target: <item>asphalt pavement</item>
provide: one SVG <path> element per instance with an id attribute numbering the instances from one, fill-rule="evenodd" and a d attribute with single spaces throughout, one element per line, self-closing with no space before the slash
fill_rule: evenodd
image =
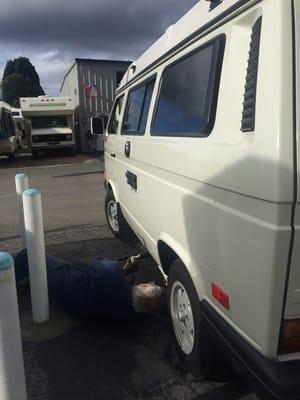
<path id="1" fill-rule="evenodd" d="M 51 317 L 48 323 L 37 325 L 33 324 L 31 316 L 30 296 L 27 291 L 20 291 L 19 296 L 20 314 L 26 375 L 29 400 L 129 400 L 133 399 L 174 400 L 252 400 L 256 399 L 247 386 L 238 376 L 233 376 L 231 382 L 207 382 L 200 378 L 194 378 L 185 370 L 176 352 L 169 319 L 166 312 L 157 317 L 146 317 L 139 322 L 128 324 L 113 323 L 103 320 L 95 322 L 78 319 L 66 314 L 51 302 Z M 98 157 L 78 156 L 71 158 L 51 158 L 32 161 L 25 157 L 9 167 L 0 163 L 0 251 L 16 252 L 21 248 L 14 187 L 14 175 L 19 172 L 26 172 L 33 187 L 36 187 L 42 191 L 46 246 L 47 253 L 70 261 L 80 260 L 87 262 L 99 255 L 114 259 L 134 254 L 141 249 L 138 245 L 122 243 L 112 236 L 106 225 L 103 209 L 104 196 L 103 179 L 103 160 Z M 152 259 L 146 259 L 133 278 L 139 281 L 157 280 L 161 277 Z"/>
<path id="2" fill-rule="evenodd" d="M 74 157 L 59 157 L 51 156 L 34 159 L 29 156 L 20 156 L 11 162 L 4 157 L 0 157 L 0 240 L 7 238 L 12 238 L 19 235 L 19 226 L 15 187 L 15 174 L 23 172 L 28 174 L 30 187 L 39 189 L 42 194 L 43 210 L 45 230 L 48 231 L 92 224 L 99 225 L 105 223 L 103 203 L 105 190 L 103 186 L 103 163 L 102 158 L 79 155 Z"/>

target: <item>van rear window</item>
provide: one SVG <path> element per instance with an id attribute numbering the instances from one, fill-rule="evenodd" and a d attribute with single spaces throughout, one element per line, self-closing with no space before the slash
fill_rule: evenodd
<path id="1" fill-rule="evenodd" d="M 171 65 L 165 69 L 162 76 L 160 92 L 152 127 L 152 135 L 161 136 L 175 136 L 199 137 L 208 136 L 212 129 L 214 124 L 222 60 L 225 38 L 222 36 L 207 44 L 196 51 Z"/>

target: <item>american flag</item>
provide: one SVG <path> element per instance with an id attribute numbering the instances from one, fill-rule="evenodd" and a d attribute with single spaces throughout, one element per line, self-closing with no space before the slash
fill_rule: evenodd
<path id="1" fill-rule="evenodd" d="M 97 87 L 94 85 L 88 85 L 84 87 L 85 96 L 88 97 L 97 97 L 98 95 Z"/>

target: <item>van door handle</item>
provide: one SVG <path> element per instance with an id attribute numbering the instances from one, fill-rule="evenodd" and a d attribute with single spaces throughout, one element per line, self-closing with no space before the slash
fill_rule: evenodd
<path id="1" fill-rule="evenodd" d="M 116 153 L 110 153 L 110 156 L 114 158 L 116 157 Z"/>
<path id="2" fill-rule="evenodd" d="M 135 190 L 137 190 L 137 175 L 136 175 L 129 171 L 127 171 L 125 175 L 127 180 L 127 184 L 133 188 Z"/>
<path id="3" fill-rule="evenodd" d="M 130 158 L 131 145 L 129 141 L 127 141 L 124 148 L 124 153 L 127 158 Z"/>

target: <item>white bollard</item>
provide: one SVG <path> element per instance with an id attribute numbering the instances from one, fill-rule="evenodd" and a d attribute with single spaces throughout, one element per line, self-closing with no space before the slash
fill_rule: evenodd
<path id="1" fill-rule="evenodd" d="M 22 346 L 17 296 L 13 258 L 9 254 L 0 252 L 0 400 L 27 400 L 25 375 Z"/>
<path id="2" fill-rule="evenodd" d="M 33 322 L 40 323 L 47 321 L 49 318 L 49 307 L 48 290 L 46 264 L 44 233 L 42 212 L 41 195 L 39 191 L 35 189 L 28 189 L 23 194 L 24 219 L 25 225 L 26 241 L 28 256 L 29 276 L 30 282 Z"/>
<path id="3" fill-rule="evenodd" d="M 28 177 L 26 174 L 22 173 L 21 174 L 17 174 L 15 177 L 15 181 L 17 197 L 17 201 L 19 214 L 20 226 L 23 248 L 26 248 L 25 235 L 24 218 L 23 203 L 22 196 L 23 192 L 29 188 L 28 181 Z"/>

